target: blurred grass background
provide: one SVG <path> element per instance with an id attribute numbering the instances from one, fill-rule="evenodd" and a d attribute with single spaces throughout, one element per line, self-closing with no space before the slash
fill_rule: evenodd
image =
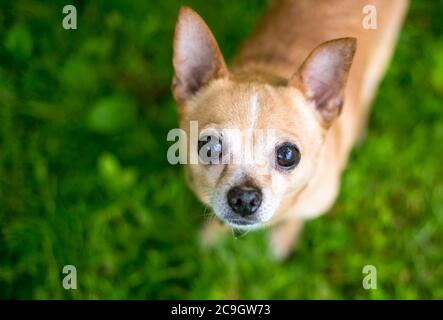
<path id="1" fill-rule="evenodd" d="M 226 57 L 232 57 L 241 40 L 248 34 L 267 4 L 266 0 L 115 1 L 22 1 L 2 0 L 0 8 L 0 298 L 94 298 L 117 299 L 197 298 L 320 299 L 367 298 L 382 299 L 443 298 L 443 19 L 443 0 L 413 0 L 395 56 L 374 104 L 367 139 L 356 148 L 344 176 L 340 197 L 330 214 L 308 223 L 297 251 L 284 263 L 273 262 L 267 255 L 266 230 L 250 233 L 242 238 L 224 237 L 212 250 L 206 251 L 199 246 L 198 230 L 205 217 L 204 210 L 185 185 L 181 169 L 166 162 L 167 130 L 177 126 L 175 106 L 170 94 L 172 33 L 179 6 L 189 4 L 204 17 L 215 34 Z M 62 269 L 67 263 L 77 266 L 78 290 L 66 291 L 61 287 Z M 62 7 L 74 3 L 78 13 L 78 30 L 68 32 L 62 28 Z M 362 288 L 362 267 L 369 264 L 377 266 L 379 289 L 367 291 Z"/>

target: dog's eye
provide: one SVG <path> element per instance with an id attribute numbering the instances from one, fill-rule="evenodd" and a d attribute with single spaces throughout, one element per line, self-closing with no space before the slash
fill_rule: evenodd
<path id="1" fill-rule="evenodd" d="M 199 157 L 203 164 L 219 164 L 222 156 L 222 142 L 220 138 L 212 135 L 208 135 L 203 137 L 199 139 L 198 146 L 198 151 Z"/>
<path id="2" fill-rule="evenodd" d="M 278 165 L 286 169 L 291 169 L 295 167 L 300 161 L 301 155 L 299 150 L 295 145 L 286 143 L 276 148 L 276 156 Z"/>

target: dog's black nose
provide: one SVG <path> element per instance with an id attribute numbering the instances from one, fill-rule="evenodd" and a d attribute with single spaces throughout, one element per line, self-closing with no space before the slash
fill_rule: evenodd
<path id="1" fill-rule="evenodd" d="M 238 186 L 230 189 L 227 196 L 228 203 L 232 210 L 237 213 L 244 217 L 254 214 L 260 206 L 262 201 L 262 194 L 260 190 L 256 188 L 252 187 L 238 187 Z"/>

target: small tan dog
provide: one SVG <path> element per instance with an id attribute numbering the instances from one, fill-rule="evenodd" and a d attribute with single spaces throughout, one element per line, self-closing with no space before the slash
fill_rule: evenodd
<path id="1" fill-rule="evenodd" d="M 191 154 L 206 155 L 210 160 L 187 165 L 187 175 L 191 188 L 204 203 L 210 206 L 218 217 L 233 228 L 250 229 L 266 225 L 277 224 L 271 235 L 270 243 L 273 254 L 280 258 L 287 256 L 297 239 L 303 220 L 315 217 L 327 211 L 333 204 L 339 190 L 340 178 L 352 146 L 364 131 L 369 106 L 394 48 L 396 38 L 407 8 L 407 0 L 275 0 L 254 32 L 244 44 L 228 70 L 216 41 L 202 18 L 188 7 L 181 7 L 175 31 L 173 63 L 175 74 L 172 88 L 178 107 L 181 128 L 189 134 L 190 121 L 198 121 L 199 143 L 186 142 Z M 241 152 L 245 148 L 235 146 L 241 140 L 247 140 L 253 145 L 254 153 L 265 160 L 260 162 L 230 161 L 236 152 Z M 376 29 L 364 29 L 364 8 L 371 4 L 376 10 Z M 226 129 L 241 130 L 241 138 L 226 134 Z M 264 130 L 271 133 L 264 143 L 257 135 Z M 206 226 L 206 235 L 214 233 L 216 227 L 213 222 Z"/>

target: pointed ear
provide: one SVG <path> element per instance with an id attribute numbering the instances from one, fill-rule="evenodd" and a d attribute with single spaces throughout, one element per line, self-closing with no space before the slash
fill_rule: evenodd
<path id="1" fill-rule="evenodd" d="M 216 41 L 208 27 L 200 16 L 194 11 L 187 7 L 181 7 L 176 25 L 173 47 L 173 65 L 175 73 L 172 86 L 172 90 L 175 98 L 178 102 L 184 101 L 190 97 L 211 80 L 228 76 L 228 71 L 222 55 Z"/>
<path id="2" fill-rule="evenodd" d="M 325 42 L 314 49 L 301 66 L 294 76 L 290 79 L 289 84 L 297 87 L 305 94 L 307 98 L 314 102 L 317 110 L 320 114 L 325 127 L 329 127 L 335 118 L 340 114 L 342 106 L 344 102 L 344 91 L 346 84 L 348 73 L 351 66 L 354 54 L 356 50 L 356 38 L 342 38 Z"/>

